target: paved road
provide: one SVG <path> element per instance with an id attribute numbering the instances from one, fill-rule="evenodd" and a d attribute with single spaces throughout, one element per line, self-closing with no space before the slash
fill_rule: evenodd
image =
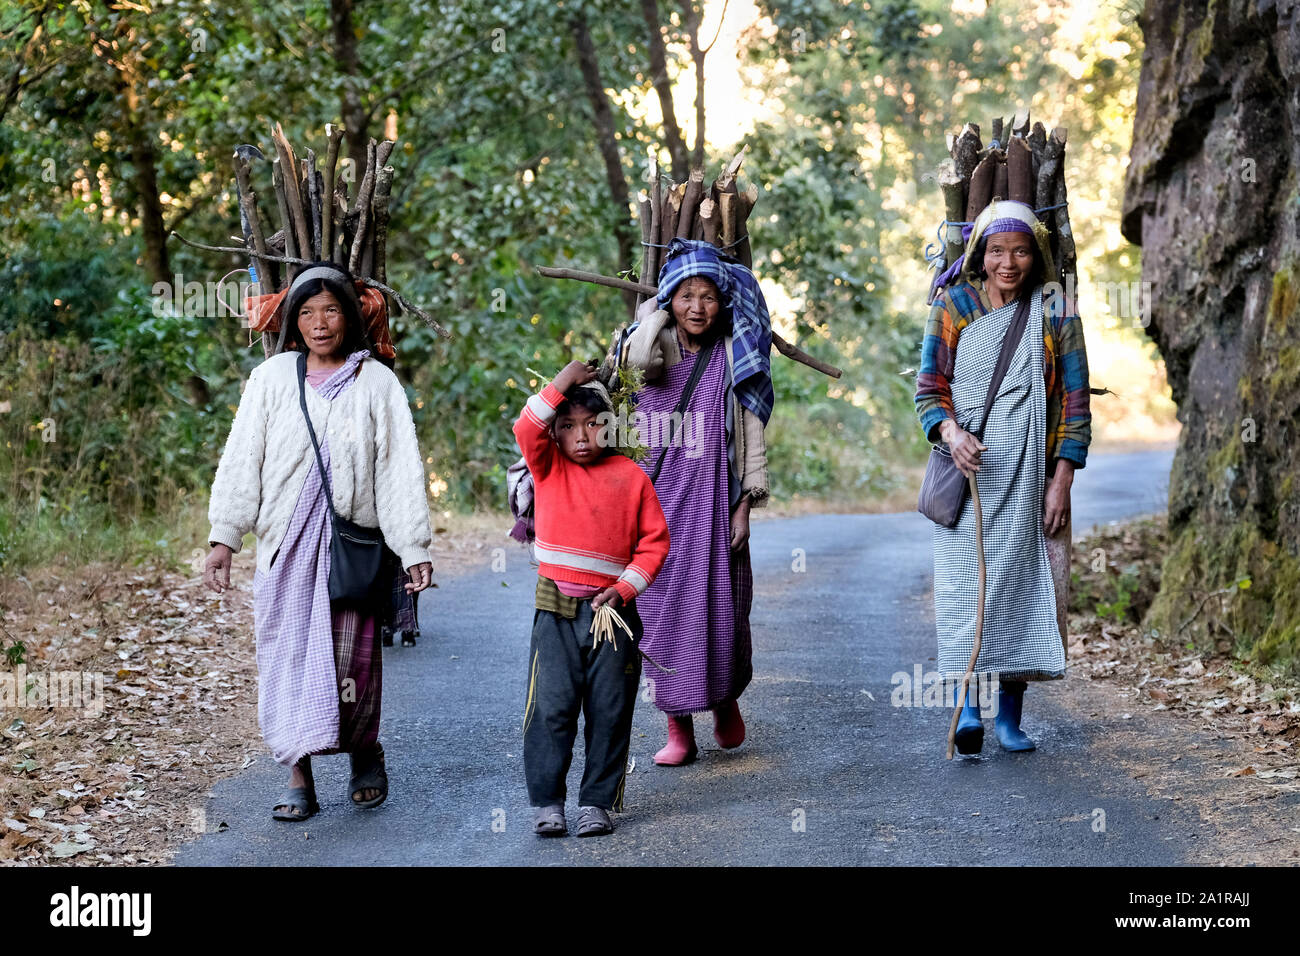
<path id="1" fill-rule="evenodd" d="M 741 700 L 750 738 L 738 751 L 724 752 L 711 739 L 711 719 L 696 719 L 702 758 L 688 768 L 656 768 L 650 757 L 662 744 L 665 720 L 650 704 L 639 704 L 634 727 L 626 812 L 610 838 L 541 840 L 533 836 L 523 777 L 520 728 L 535 570 L 511 542 L 504 574 L 485 567 L 445 582 L 425 605 L 419 646 L 386 650 L 383 740 L 389 756 L 392 796 L 378 811 L 355 811 L 347 804 L 347 757 L 319 758 L 315 774 L 323 813 L 305 824 L 274 823 L 268 816 L 286 773 L 267 757 L 213 788 L 206 819 L 229 825 L 186 846 L 175 859 L 180 865 L 517 864 L 971 864 L 1150 865 L 1182 863 L 1198 828 L 1193 811 L 1152 799 L 1128 774 L 1116 772 L 1102 720 L 1080 719 L 1064 706 L 1064 682 L 1031 686 L 1026 699 L 1026 728 L 1040 743 L 1035 754 L 1004 755 L 990 730 L 980 760 L 942 759 L 949 710 L 893 707 L 891 674 L 935 666 L 929 523 L 916 514 L 858 516 L 829 515 L 756 522 L 753 530 L 755 679 Z M 1170 451 L 1094 457 L 1075 482 L 1075 534 L 1098 523 L 1165 509 Z M 1093 832 L 1091 811 L 1106 808 L 1106 832 Z M 570 776 L 572 819 L 581 757 Z M 798 548 L 805 554 L 806 570 L 791 570 Z"/>

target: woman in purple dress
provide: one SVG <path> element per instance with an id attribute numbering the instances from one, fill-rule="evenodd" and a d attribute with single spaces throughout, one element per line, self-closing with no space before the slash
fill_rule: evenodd
<path id="1" fill-rule="evenodd" d="M 650 453 L 642 464 L 652 478 L 669 526 L 671 544 L 664 568 L 637 604 L 645 626 L 645 653 L 672 673 L 656 672 L 650 680 L 654 704 L 668 716 L 668 743 L 653 758 L 661 765 L 681 765 L 697 757 L 692 715 L 713 711 L 716 740 L 725 750 L 740 746 L 746 735 L 737 700 L 752 677 L 749 617 L 752 598 L 752 574 L 748 548 L 750 508 L 763 505 L 769 495 L 763 430 L 771 413 L 773 397 L 769 360 L 771 333 L 765 300 L 751 271 L 707 242 L 674 239 L 659 277 L 657 299 L 646 302 L 627 341 L 624 362 L 645 371 L 646 383 L 637 398 L 636 421 Z"/>

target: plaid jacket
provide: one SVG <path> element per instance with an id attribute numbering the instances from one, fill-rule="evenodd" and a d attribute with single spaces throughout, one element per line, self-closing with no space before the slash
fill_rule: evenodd
<path id="1" fill-rule="evenodd" d="M 1084 333 L 1075 303 L 1067 300 L 1065 309 L 1044 308 L 1045 379 L 1047 396 L 1046 459 L 1048 474 L 1054 472 L 1056 458 L 1070 459 L 1078 468 L 1084 468 L 1091 434 L 1090 393 Z M 961 329 L 993 309 L 983 285 L 962 282 L 951 287 L 937 298 L 926 323 L 915 400 L 918 417 L 929 441 L 937 443 L 939 426 L 945 418 L 954 418 L 950 384 Z M 1063 314 L 1052 317 L 1053 310 Z"/>

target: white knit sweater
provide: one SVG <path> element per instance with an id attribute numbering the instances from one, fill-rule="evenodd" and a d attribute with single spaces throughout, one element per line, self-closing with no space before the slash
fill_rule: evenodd
<path id="1" fill-rule="evenodd" d="M 363 361 L 356 381 L 331 402 L 307 385 L 306 402 L 319 441 L 328 438 L 330 482 L 337 514 L 362 526 L 379 528 L 387 545 L 400 557 L 404 568 L 429 561 L 432 538 L 422 464 L 412 417 L 403 389 L 393 372 L 372 357 Z M 295 351 L 274 356 L 253 370 L 245 388 L 212 485 L 209 511 L 210 543 L 224 543 L 238 553 L 246 532 L 257 533 L 257 568 L 266 573 L 281 543 L 310 470 L 318 467 L 300 404 Z"/>

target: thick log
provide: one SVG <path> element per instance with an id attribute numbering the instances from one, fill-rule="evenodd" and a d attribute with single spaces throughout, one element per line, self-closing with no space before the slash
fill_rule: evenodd
<path id="1" fill-rule="evenodd" d="M 702 240 L 720 246 L 718 212 L 718 205 L 712 198 L 706 198 L 700 203 L 698 219 L 700 223 Z"/>
<path id="2" fill-rule="evenodd" d="M 944 268 L 952 265 L 963 253 L 962 225 L 964 213 L 963 184 L 956 171 L 954 159 L 944 160 L 939 169 L 938 180 L 945 202 L 945 216 L 947 223 L 945 234 L 945 257 Z"/>
<path id="3" fill-rule="evenodd" d="M 702 168 L 697 168 L 692 170 L 686 184 L 681 204 L 675 236 L 684 239 L 691 237 L 695 217 L 703 189 L 704 172 Z"/>
<path id="4" fill-rule="evenodd" d="M 666 199 L 666 215 L 663 223 L 666 236 L 663 244 L 670 245 L 672 239 L 676 237 L 676 232 L 681 212 L 686 183 L 674 184 Z"/>
<path id="5" fill-rule="evenodd" d="M 1011 130 L 1012 134 L 1022 137 L 1028 135 L 1030 114 L 1028 109 L 1016 111 L 1013 116 L 1011 126 Z"/>
<path id="6" fill-rule="evenodd" d="M 721 248 L 729 254 L 734 247 L 736 239 L 738 222 L 737 217 L 738 197 L 736 193 L 723 190 L 718 197 L 719 225 Z"/>
<path id="7" fill-rule="evenodd" d="M 979 161 L 979 155 L 982 149 L 978 125 L 967 123 L 957 138 L 952 151 L 952 158 L 958 178 L 964 183 L 968 183 L 972 173 Z"/>
<path id="8" fill-rule="evenodd" d="M 997 117 L 992 120 L 991 127 L 991 146 L 993 142 L 1002 145 L 1003 143 L 1003 121 L 1002 117 Z"/>
<path id="9" fill-rule="evenodd" d="M 347 191 L 347 184 L 339 182 L 336 186 L 333 200 L 333 215 L 335 232 L 333 250 L 330 258 L 333 263 L 340 266 L 345 266 L 350 245 L 347 236 L 347 230 L 348 208 L 346 195 Z"/>
<path id="10" fill-rule="evenodd" d="M 726 164 L 713 184 L 712 191 L 712 197 L 716 201 L 719 194 L 724 191 L 736 192 L 736 178 L 743 162 L 747 148 L 747 144 Z"/>
<path id="11" fill-rule="evenodd" d="M 1035 191 L 1032 175 L 1032 153 L 1025 140 L 1017 136 L 1009 142 L 1007 152 L 1007 164 L 1009 184 L 1007 198 L 1020 202 L 1032 205 Z"/>
<path id="12" fill-rule="evenodd" d="M 1055 193 L 1055 179 L 1060 167 L 1066 136 L 1064 128 L 1057 127 L 1047 140 L 1035 187 L 1035 208 L 1041 210 L 1053 205 Z"/>
<path id="13" fill-rule="evenodd" d="M 1032 183 L 1037 183 L 1040 170 L 1044 155 L 1046 143 L 1046 132 L 1041 122 L 1034 122 L 1030 134 L 1025 138 L 1030 148 L 1032 156 Z"/>
<path id="14" fill-rule="evenodd" d="M 1053 135 L 1060 132 L 1061 148 L 1060 169 L 1057 176 L 1053 197 L 1053 205 L 1059 206 L 1050 216 L 1056 227 L 1057 249 L 1057 262 L 1062 284 L 1067 288 L 1066 278 L 1076 274 L 1076 247 L 1069 218 L 1065 170 L 1065 151 L 1067 132 L 1064 128 L 1058 128 Z"/>
<path id="15" fill-rule="evenodd" d="M 1009 174 L 1008 167 L 1005 161 L 1005 153 L 1001 150 L 997 150 L 997 162 L 994 168 L 994 175 L 992 195 L 995 200 L 1005 200 L 1009 194 Z"/>
<path id="16" fill-rule="evenodd" d="M 546 277 L 561 278 L 587 282 L 612 288 L 633 291 L 648 297 L 657 295 L 657 286 L 639 283 L 584 271 L 564 268 L 537 267 L 537 272 Z M 843 370 L 815 358 L 787 341 L 773 330 L 772 335 L 772 343 L 780 353 L 793 360 L 822 372 L 831 377 L 840 379 Z"/>
<path id="17" fill-rule="evenodd" d="M 966 221 L 973 222 L 988 204 L 992 196 L 996 163 L 996 156 L 991 152 L 979 162 L 971 176 L 966 209 Z"/>
<path id="18" fill-rule="evenodd" d="M 342 129 L 332 124 L 326 124 L 326 133 L 328 144 L 322 186 L 321 250 L 322 258 L 332 260 L 334 251 L 334 204 L 333 199 L 339 148 L 343 133 Z"/>
<path id="19" fill-rule="evenodd" d="M 378 144 L 376 150 L 376 169 L 379 170 L 386 166 L 393 150 L 396 144 L 396 140 L 385 140 Z"/>

